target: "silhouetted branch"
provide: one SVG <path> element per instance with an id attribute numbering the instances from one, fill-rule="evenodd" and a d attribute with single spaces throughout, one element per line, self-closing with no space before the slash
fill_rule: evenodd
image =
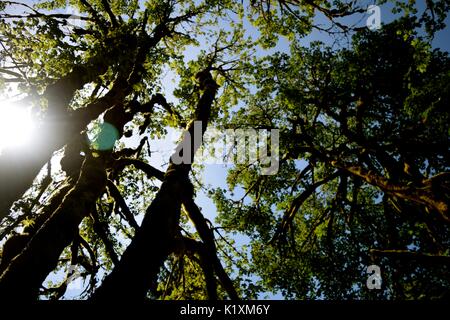
<path id="1" fill-rule="evenodd" d="M 213 263 L 216 273 L 223 287 L 226 291 L 229 296 L 233 300 L 239 300 L 239 296 L 236 291 L 233 283 L 224 269 L 217 255 L 217 249 L 215 245 L 214 236 L 213 231 L 209 228 L 203 215 L 198 207 L 195 203 L 193 199 L 186 196 L 182 198 L 183 204 L 189 217 L 193 223 L 200 236 L 201 239 L 205 245 L 209 258 Z"/>
<path id="2" fill-rule="evenodd" d="M 139 226 L 136 221 L 133 214 L 128 207 L 124 199 L 114 183 L 110 180 L 108 180 L 107 185 L 108 190 L 115 201 L 119 206 L 125 218 L 130 225 L 130 226 L 134 228 L 135 230 L 139 228 Z"/>

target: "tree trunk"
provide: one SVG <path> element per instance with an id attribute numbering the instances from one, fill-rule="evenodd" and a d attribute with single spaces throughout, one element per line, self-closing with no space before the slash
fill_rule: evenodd
<path id="1" fill-rule="evenodd" d="M 193 196 L 192 186 L 188 176 L 195 153 L 200 146 L 194 142 L 195 138 L 195 123 L 193 120 L 189 126 L 183 140 L 177 148 L 176 155 L 180 152 L 189 152 L 190 163 L 175 164 L 171 161 L 163 182 L 153 202 L 148 208 L 140 228 L 130 244 L 125 251 L 119 263 L 105 280 L 97 291 L 93 294 L 92 299 L 98 301 L 124 300 L 135 301 L 144 300 L 149 289 L 159 274 L 160 269 L 170 253 L 173 246 L 178 229 L 182 200 L 182 196 Z M 198 75 L 201 87 L 204 91 L 197 105 L 194 120 L 202 123 L 201 135 L 205 132 L 210 115 L 211 107 L 217 91 L 217 85 L 208 71 L 204 71 Z"/>
<path id="2" fill-rule="evenodd" d="M 39 132 L 35 137 L 32 148 L 5 151 L 0 157 L 0 220 L 7 215 L 12 204 L 22 196 L 32 183 L 41 168 L 51 157 L 53 152 L 61 148 L 75 136 L 85 129 L 88 124 L 106 110 L 124 102 L 125 97 L 132 91 L 132 86 L 142 80 L 143 64 L 150 49 L 158 44 L 160 40 L 171 33 L 167 28 L 168 21 L 163 21 L 153 29 L 153 36 L 143 35 L 140 40 L 140 47 L 130 47 L 128 55 L 137 50 L 135 60 L 120 72 L 111 90 L 103 97 L 83 108 L 70 112 L 67 108 L 76 90 L 81 89 L 85 83 L 91 82 L 106 71 L 108 61 L 100 54 L 91 65 L 75 67 L 73 71 L 48 87 L 45 93 L 49 101 L 49 113 Z"/>
<path id="3" fill-rule="evenodd" d="M 79 133 L 93 119 L 87 119 L 87 122 L 74 124 L 70 124 L 70 114 L 68 108 L 69 103 L 72 99 L 76 90 L 81 89 L 85 83 L 90 82 L 105 72 L 107 67 L 104 62 L 88 64 L 81 66 L 75 66 L 71 72 L 57 81 L 53 84 L 48 86 L 44 94 L 48 100 L 49 108 L 43 124 L 38 133 L 35 134 L 33 144 L 30 148 L 16 149 L 6 150 L 0 157 L 0 220 L 7 215 L 12 204 L 22 196 L 30 186 L 40 170 L 51 157 L 53 152 L 61 148 L 73 137 L 73 133 Z"/>
<path id="4" fill-rule="evenodd" d="M 104 191 L 106 184 L 106 174 L 102 158 L 93 158 L 88 156 L 84 163 L 78 180 L 74 187 L 70 190 L 52 216 L 30 241 L 21 254 L 14 258 L 0 278 L 0 300 L 5 301 L 31 301 L 37 298 L 40 286 L 47 276 L 57 265 L 61 252 L 70 244 L 78 230 L 78 226 L 91 210 L 96 200 Z"/>

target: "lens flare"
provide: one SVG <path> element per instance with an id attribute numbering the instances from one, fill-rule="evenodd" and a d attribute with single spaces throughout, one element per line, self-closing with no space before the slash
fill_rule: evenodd
<path id="1" fill-rule="evenodd" d="M 0 152 L 7 148 L 11 148 L 22 147 L 26 145 L 30 142 L 32 134 L 33 124 L 28 110 L 22 107 L 14 106 L 10 104 L 0 102 Z"/>

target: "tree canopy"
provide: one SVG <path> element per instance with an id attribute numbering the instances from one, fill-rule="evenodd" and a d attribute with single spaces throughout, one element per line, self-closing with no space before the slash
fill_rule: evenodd
<path id="1" fill-rule="evenodd" d="M 12 127 L 30 131 L 31 141 L 25 146 L 14 145 L 14 134 L 6 132 L 7 147 L 0 144 L 0 297 L 5 300 L 70 299 L 137 301 L 148 299 L 251 299 L 278 294 L 288 299 L 440 299 L 450 296 L 450 138 L 450 59 L 447 52 L 436 47 L 433 42 L 438 32 L 445 32 L 449 1 L 375 1 L 385 12 L 380 29 L 366 26 L 369 1 L 349 1 L 119 0 L 1 1 L 0 5 L 0 88 L 3 99 L 0 108 L 25 111 Z M 279 141 L 263 139 L 277 163 L 274 172 L 263 171 L 262 158 L 255 159 L 234 144 L 229 153 L 245 160 L 229 165 L 226 180 L 205 181 L 202 177 L 206 165 L 198 153 L 212 146 L 201 141 L 215 128 L 222 132 L 279 132 Z M 169 157 L 155 165 L 157 139 L 167 139 L 174 130 L 183 130 Z M 375 290 L 369 286 L 368 266 L 380 267 Z M 69 290 L 77 278 L 85 280 L 79 290 Z M 214 212 L 208 207 L 200 195 L 214 201 Z M 7 124 L 10 113 L 0 111 Z M 244 146 L 253 147 L 243 136 Z"/>

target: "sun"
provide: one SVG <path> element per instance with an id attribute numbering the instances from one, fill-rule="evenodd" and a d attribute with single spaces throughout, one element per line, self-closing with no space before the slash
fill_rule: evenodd
<path id="1" fill-rule="evenodd" d="M 14 105 L 10 103 L 0 102 L 0 153 L 7 148 L 14 148 L 26 146 L 30 141 L 32 136 L 33 124 L 29 110 L 26 108 Z"/>

